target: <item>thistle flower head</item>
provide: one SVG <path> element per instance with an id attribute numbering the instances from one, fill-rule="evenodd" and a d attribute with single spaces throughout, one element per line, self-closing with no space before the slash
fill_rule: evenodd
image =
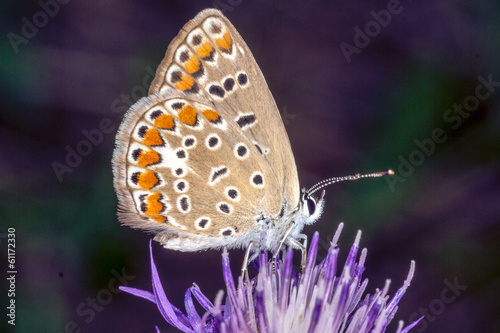
<path id="1" fill-rule="evenodd" d="M 384 332 L 396 313 L 398 304 L 409 285 L 414 272 L 415 264 L 412 260 L 408 275 L 403 285 L 391 299 L 388 294 L 390 280 L 386 281 L 384 288 L 371 294 L 364 294 L 369 280 L 362 278 L 367 250 L 363 249 L 357 262 L 361 232 L 358 232 L 342 270 L 337 272 L 337 263 L 339 250 L 336 246 L 343 224 L 340 224 L 334 237 L 325 259 L 316 265 L 319 236 L 316 232 L 312 239 L 304 272 L 298 275 L 292 268 L 293 252 L 288 250 L 283 260 L 277 262 L 274 268 L 266 253 L 260 254 L 258 258 L 259 267 L 257 276 L 249 280 L 238 279 L 238 287 L 236 287 L 230 268 L 227 250 L 223 252 L 222 265 L 227 297 L 223 305 L 223 291 L 218 292 L 214 303 L 204 296 L 196 284 L 187 289 L 185 296 L 185 313 L 169 302 L 162 287 L 151 252 L 153 292 L 126 287 L 119 287 L 124 291 L 147 299 L 156 304 L 164 319 L 171 325 L 185 332 L 361 332 Z M 417 324 L 419 320 L 403 328 L 403 322 L 399 322 L 396 333 L 405 333 Z M 202 316 L 197 312 L 194 305 L 193 296 L 206 311 Z"/>

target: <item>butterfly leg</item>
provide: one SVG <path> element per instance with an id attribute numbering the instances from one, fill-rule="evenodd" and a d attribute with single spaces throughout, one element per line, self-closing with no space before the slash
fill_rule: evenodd
<path id="1" fill-rule="evenodd" d="M 290 243 L 291 243 L 297 247 L 300 248 L 302 256 L 301 259 L 301 271 L 304 272 L 306 264 L 307 254 L 307 241 L 308 243 L 307 235 L 304 234 L 300 234 L 296 237 L 303 240 L 302 244 L 298 239 L 292 238 L 289 239 Z"/>
<path id="2" fill-rule="evenodd" d="M 292 222 L 290 226 L 286 231 L 284 235 L 280 241 L 277 248 L 274 253 L 272 259 L 272 272 L 274 275 L 275 271 L 275 267 L 277 258 L 281 249 L 283 245 L 287 239 L 290 233 L 295 225 L 295 222 Z"/>
<path id="3" fill-rule="evenodd" d="M 244 281 L 249 279 L 248 270 L 248 264 L 251 262 L 258 256 L 259 252 L 258 250 L 252 253 L 252 255 L 250 258 L 250 253 L 253 245 L 258 245 L 258 242 L 252 241 L 250 241 L 246 250 L 244 259 L 241 271 L 241 277 Z"/>

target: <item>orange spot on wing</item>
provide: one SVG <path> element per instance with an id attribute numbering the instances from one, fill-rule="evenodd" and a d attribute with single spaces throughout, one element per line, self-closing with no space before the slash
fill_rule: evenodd
<path id="1" fill-rule="evenodd" d="M 138 180 L 137 184 L 143 189 L 150 189 L 156 185 L 157 183 L 158 185 L 159 180 L 154 172 L 150 170 L 146 170 L 148 171 L 142 172 L 138 175 Z"/>
<path id="2" fill-rule="evenodd" d="M 175 88 L 176 88 L 182 91 L 190 90 L 193 86 L 195 83 L 194 79 L 190 76 L 184 73 L 183 73 L 181 77 L 181 80 L 175 83 Z"/>
<path id="3" fill-rule="evenodd" d="M 170 115 L 163 114 L 156 118 L 154 123 L 156 127 L 163 129 L 173 130 L 175 124 L 174 122 L 174 118 Z"/>
<path id="4" fill-rule="evenodd" d="M 152 150 L 147 150 L 149 151 L 142 151 L 140 155 L 137 160 L 138 165 L 142 167 L 145 167 L 152 164 L 156 163 L 160 161 L 160 156 L 156 151 Z"/>
<path id="5" fill-rule="evenodd" d="M 167 218 L 161 215 L 157 215 L 149 217 L 151 218 L 157 222 L 160 223 L 165 223 L 167 220 Z"/>
<path id="6" fill-rule="evenodd" d="M 218 48 L 227 52 L 229 52 L 231 51 L 232 43 L 232 39 L 230 33 L 227 31 L 226 31 L 221 38 L 217 38 L 215 41 Z"/>
<path id="7" fill-rule="evenodd" d="M 200 69 L 200 62 L 198 58 L 193 54 L 190 58 L 189 61 L 187 61 L 184 67 L 189 74 L 192 74 L 198 72 Z"/>
<path id="8" fill-rule="evenodd" d="M 206 40 L 203 44 L 195 49 L 199 57 L 203 59 L 206 59 L 211 57 L 213 51 L 213 47 L 211 43 L 207 41 Z"/>
<path id="9" fill-rule="evenodd" d="M 143 143 L 148 146 L 152 146 L 161 145 L 163 144 L 163 141 L 157 129 L 155 128 L 151 128 L 146 132 Z"/>
<path id="10" fill-rule="evenodd" d="M 211 121 L 215 121 L 219 120 L 220 116 L 217 112 L 213 110 L 207 109 L 202 112 L 205 117 L 209 120 Z"/>
<path id="11" fill-rule="evenodd" d="M 163 205 L 160 201 L 161 197 L 161 194 L 155 192 L 147 197 L 146 202 L 147 202 L 147 206 L 145 214 L 149 215 L 157 215 L 162 211 L 164 206 Z M 156 220 L 157 219 L 153 216 L 151 217 Z"/>
<path id="12" fill-rule="evenodd" d="M 179 113 L 178 116 L 180 120 L 184 123 L 188 125 L 195 125 L 197 120 L 196 117 L 197 114 L 195 109 L 190 105 L 186 105 Z"/>

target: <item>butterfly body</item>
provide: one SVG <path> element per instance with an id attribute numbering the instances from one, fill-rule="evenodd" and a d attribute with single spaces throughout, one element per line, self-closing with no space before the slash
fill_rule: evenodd
<path id="1" fill-rule="evenodd" d="M 119 199 L 119 219 L 123 224 L 154 233 L 155 239 L 168 248 L 181 251 L 193 251 L 223 247 L 247 247 L 250 242 L 257 242 L 263 249 L 276 250 L 282 240 L 289 246 L 296 247 L 295 239 L 300 239 L 303 226 L 314 222 L 321 213 L 323 201 L 301 194 L 295 162 L 289 141 L 277 107 L 265 80 L 248 47 L 231 23 L 218 10 L 206 9 L 186 24 L 170 45 L 151 85 L 148 96 L 137 102 L 126 114 L 118 132 L 113 160 L 114 185 Z"/>

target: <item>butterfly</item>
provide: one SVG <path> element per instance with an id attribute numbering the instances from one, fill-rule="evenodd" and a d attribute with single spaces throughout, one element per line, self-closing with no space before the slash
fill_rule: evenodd
<path id="1" fill-rule="evenodd" d="M 304 226 L 315 222 L 321 215 L 324 205 L 323 192 L 318 198 L 311 194 L 336 181 L 380 176 L 388 172 L 335 178 L 321 182 L 306 191 L 300 189 L 296 165 L 289 140 L 278 109 L 262 73 L 246 43 L 227 18 L 218 10 L 207 8 L 186 24 L 170 44 L 151 84 L 147 97 L 141 99 L 126 113 L 117 134 L 113 161 L 114 186 L 119 202 L 118 216 L 122 224 L 156 234 L 153 238 L 166 248 L 181 251 L 194 251 L 224 247 L 249 249 L 251 244 L 256 244 L 263 250 L 277 251 L 284 245 L 305 250 L 307 238 L 302 232 Z"/>

